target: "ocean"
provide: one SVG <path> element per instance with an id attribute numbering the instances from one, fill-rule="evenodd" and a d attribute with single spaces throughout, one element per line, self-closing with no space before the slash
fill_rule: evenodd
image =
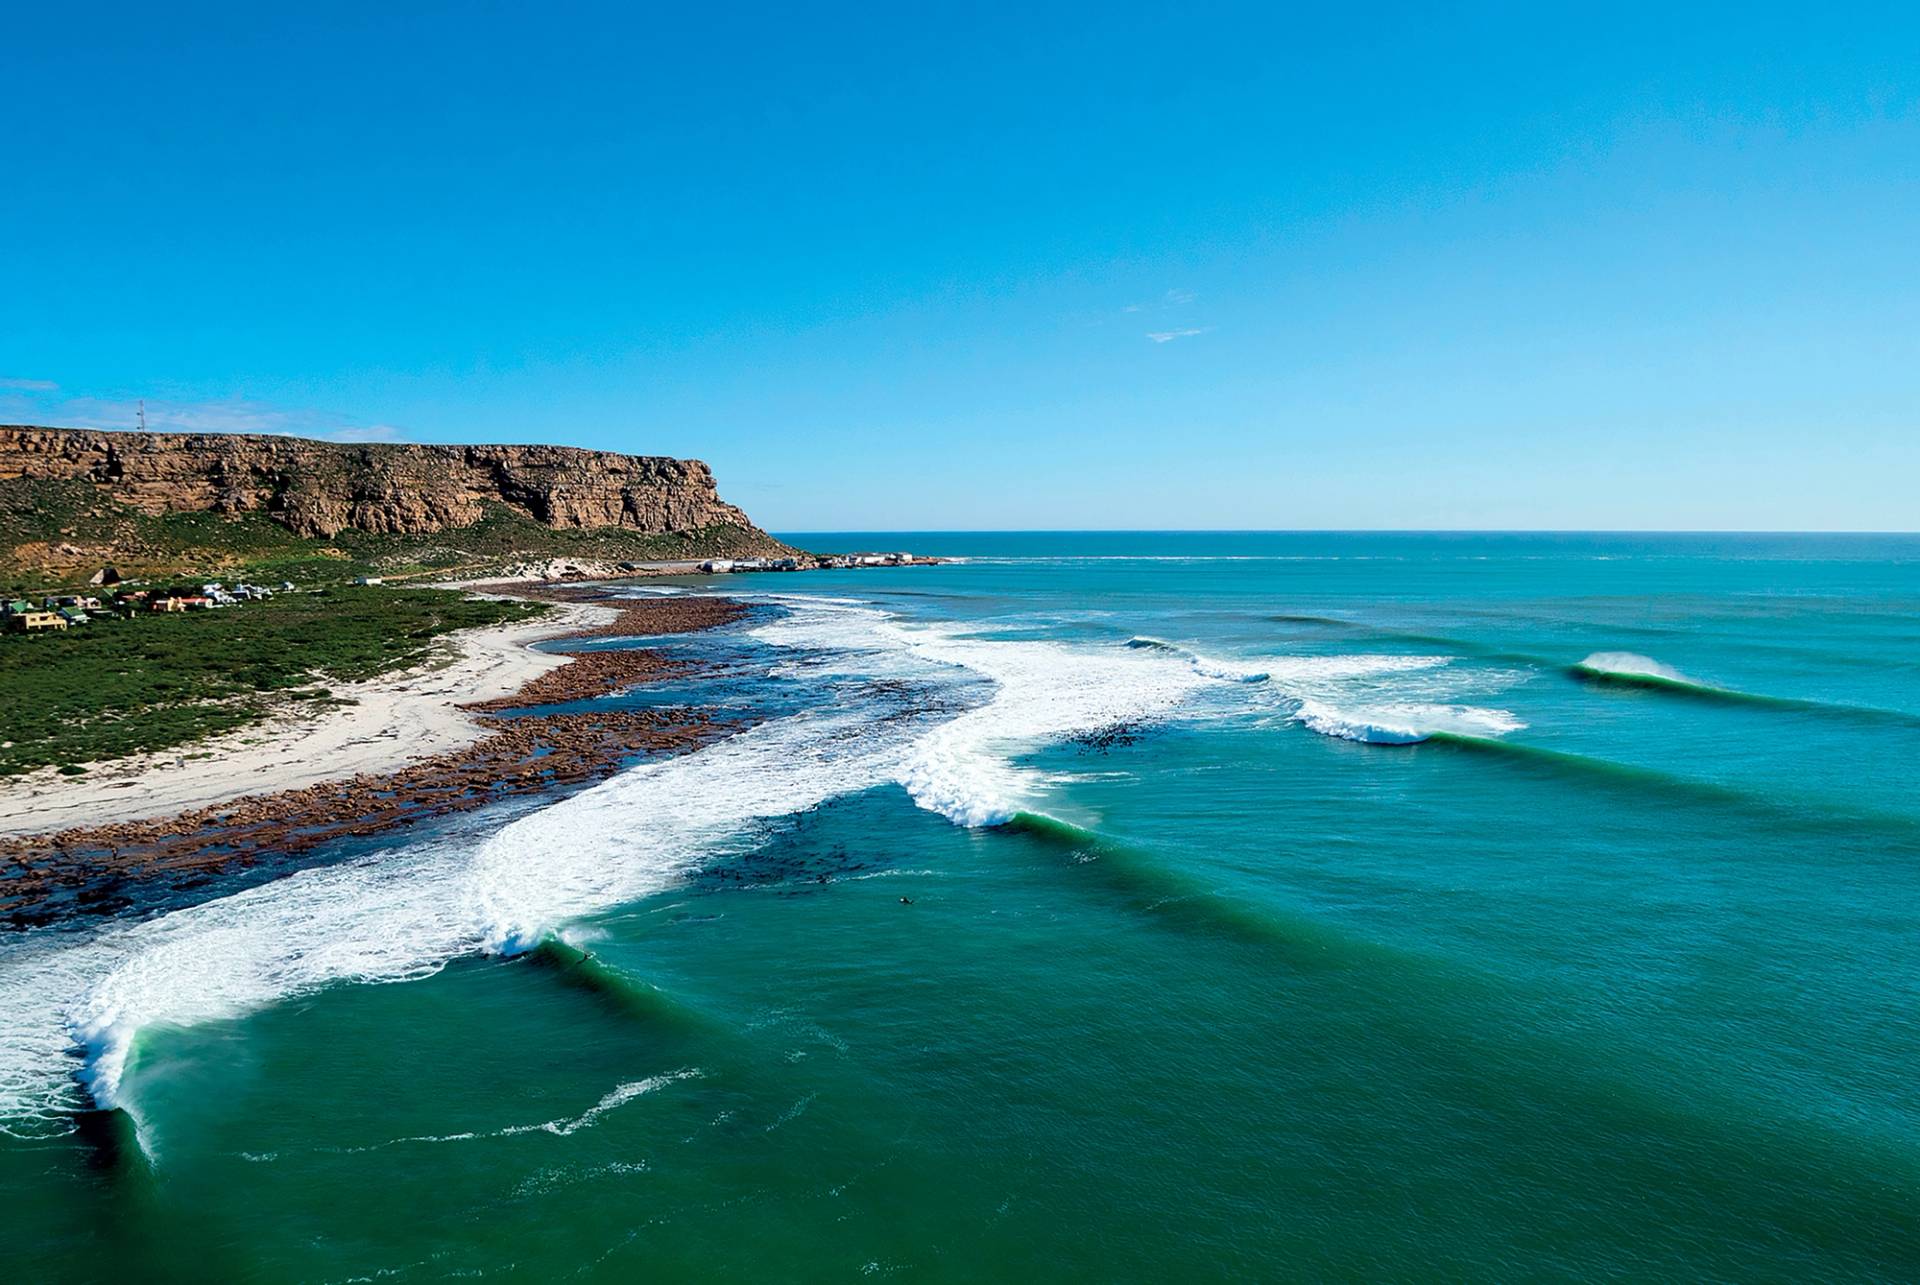
<path id="1" fill-rule="evenodd" d="M 628 593 L 729 593 L 756 606 L 735 626 L 643 644 L 708 664 L 711 677 L 642 686 L 605 704 L 715 703 L 747 729 L 696 754 L 637 765 L 590 789 L 479 812 L 329 854 L 301 873 L 212 884 L 194 905 L 10 934 L 0 945 L 0 1280 L 442 1280 L 1915 1280 L 1920 1267 L 1920 536 L 856 533 L 789 537 L 812 550 L 897 549 L 956 558 L 938 566 L 634 583 Z"/>

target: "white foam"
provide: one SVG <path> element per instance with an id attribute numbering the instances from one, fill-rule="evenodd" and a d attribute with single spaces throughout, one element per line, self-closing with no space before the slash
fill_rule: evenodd
<path id="1" fill-rule="evenodd" d="M 101 1106 L 121 1105 L 122 1081 L 135 1038 L 145 1028 L 223 1020 L 332 983 L 393 981 L 425 976 L 462 953 L 522 950 L 567 921 L 669 887 L 699 862 L 760 841 L 760 823 L 895 780 L 918 802 L 962 824 L 987 824 L 1010 815 L 1030 783 L 999 756 L 1021 746 L 1166 710 L 1199 680 L 1187 667 L 1164 659 L 1092 654 L 1053 643 L 964 641 L 902 628 L 873 609 L 827 603 L 758 630 L 767 642 L 827 650 L 831 664 L 850 673 L 949 681 L 972 669 L 997 685 L 988 703 L 963 715 L 884 718 L 859 703 L 834 704 L 775 720 L 693 754 L 642 766 L 510 823 L 484 839 L 458 835 L 316 869 L 137 924 L 106 926 L 74 942 L 16 950 L 0 961 L 0 1118 L 46 1117 L 73 1108 L 71 1051 L 83 1052 L 82 1084 Z"/>
<path id="2" fill-rule="evenodd" d="M 1293 702 L 1290 719 L 1321 735 L 1368 744 L 1399 745 L 1418 743 L 1441 731 L 1490 736 L 1504 735 L 1525 726 L 1508 711 L 1463 702 L 1461 697 L 1490 686 L 1506 686 L 1511 676 L 1495 671 L 1455 669 L 1451 657 L 1430 655 L 1361 654 L 1287 658 L 1273 666 L 1273 686 Z"/>
<path id="3" fill-rule="evenodd" d="M 119 1089 L 135 1035 L 154 1024 L 186 1025 L 233 1016 L 269 1002 L 338 981 L 388 981 L 428 975 L 449 958 L 471 949 L 475 928 L 462 890 L 461 867 L 443 843 L 300 874 L 101 936 L 82 945 L 28 960 L 24 979 L 8 971 L 7 981 L 41 993 L 83 980 L 84 985 L 50 1007 L 71 1039 L 86 1053 L 81 1082 L 101 1107 L 121 1106 Z M 0 1083 L 12 1078 L 12 1059 L 0 1053 Z M 7 1027 L 14 1030 L 12 1002 L 8 1002 Z"/>
<path id="4" fill-rule="evenodd" d="M 861 791 L 883 783 L 904 747 L 904 736 L 874 729 L 865 710 L 830 706 L 772 721 L 696 753 L 638 767 L 512 823 L 488 839 L 472 862 L 483 948 L 508 954 L 532 948 L 543 935 L 576 917 L 669 888 L 700 863 L 724 854 L 736 843 L 751 847 L 759 838 L 758 823 L 806 810 L 841 794 Z"/>
<path id="5" fill-rule="evenodd" d="M 564 1137 L 594 1126 L 602 1117 L 639 1097 L 678 1082 L 702 1077 L 703 1073 L 699 1068 L 685 1068 L 676 1071 L 619 1084 L 602 1096 L 600 1100 L 576 1116 L 558 1118 L 538 1123 L 506 1126 L 495 1130 L 461 1132 L 441 1135 L 411 1135 L 364 1146 L 323 1148 L 338 1154 L 357 1154 L 410 1144 L 438 1144 L 520 1136 L 538 1132 Z"/>
<path id="6" fill-rule="evenodd" d="M 997 685 L 990 702 L 938 727 L 918 742 L 900 781 L 917 804 L 964 826 L 997 824 L 1010 819 L 1032 796 L 1038 782 L 1008 760 L 1011 753 L 1050 741 L 1168 715 L 1206 681 L 1177 655 L 1099 647 L 1076 648 L 1048 642 L 959 639 L 930 634 L 913 643 L 918 653 L 986 675 Z"/>
<path id="7" fill-rule="evenodd" d="M 1241 661 L 1221 660 L 1205 656 L 1178 645 L 1150 636 L 1135 636 L 1127 641 L 1128 648 L 1161 651 L 1181 656 L 1202 676 L 1234 682 L 1264 682 L 1270 678 L 1269 668 L 1261 664 Z"/>
<path id="8" fill-rule="evenodd" d="M 1050 741 L 1161 716 L 1173 710 L 1207 679 L 1180 650 L 1122 650 L 1107 646 L 981 637 L 979 629 L 910 628 L 871 608 L 836 604 L 800 612 L 752 631 L 761 641 L 823 653 L 828 671 L 926 678 L 958 671 L 991 681 L 994 690 L 985 703 L 916 737 L 885 770 L 921 806 L 965 827 L 1003 823 L 1034 797 L 1039 784 L 1033 774 L 1009 761 L 1012 754 Z"/>
<path id="9" fill-rule="evenodd" d="M 1361 716 L 1334 708 L 1317 701 L 1309 700 L 1302 702 L 1294 718 L 1311 730 L 1327 736 L 1371 744 L 1411 744 L 1426 739 L 1427 733 L 1404 722 L 1390 722 L 1378 715 Z"/>
<path id="10" fill-rule="evenodd" d="M 486 834 L 456 833 L 283 879 L 140 923 L 97 927 L 71 938 L 36 937 L 0 957 L 0 1120 L 49 1119 L 75 1107 L 72 1053 L 84 1053 L 83 1085 L 101 1106 L 123 1105 L 122 1081 L 140 1030 L 226 1019 L 333 983 L 396 981 L 428 975 L 452 958 L 480 950 L 517 951 L 579 918 L 669 888 L 699 864 L 762 842 L 767 823 L 848 794 L 896 782 L 922 807 L 966 827 L 1003 823 L 1045 791 L 1045 779 L 1014 762 L 1021 753 L 1055 740 L 1174 715 L 1204 690 L 1239 693 L 1238 701 L 1320 699 L 1335 709 L 1354 686 L 1445 667 L 1446 657 L 1363 656 L 1218 661 L 1175 650 L 980 636 L 973 628 L 915 628 L 860 603 L 796 600 L 791 613 L 752 631 L 760 641 L 798 653 L 832 682 L 859 696 L 777 719 L 688 755 L 632 769 Z M 1245 684 L 1256 670 L 1273 683 Z M 941 698 L 916 706 L 915 692 Z"/>
<path id="11" fill-rule="evenodd" d="M 1654 677 L 1681 683 L 1693 684 L 1697 681 L 1678 670 L 1644 655 L 1619 651 L 1596 652 L 1580 662 L 1579 667 L 1596 673 Z"/>
<path id="12" fill-rule="evenodd" d="M 1302 702 L 1294 717 L 1299 723 L 1322 735 L 1369 744 L 1415 744 L 1443 731 L 1472 735 L 1498 736 L 1522 729 L 1526 725 L 1508 711 L 1464 705 L 1403 702 L 1344 709 L 1310 699 Z"/>
<path id="13" fill-rule="evenodd" d="M 1349 655 L 1275 657 L 1265 664 L 1272 681 L 1283 685 L 1307 688 L 1351 680 L 1429 671 L 1451 665 L 1453 657 L 1431 655 L 1357 654 Z"/>

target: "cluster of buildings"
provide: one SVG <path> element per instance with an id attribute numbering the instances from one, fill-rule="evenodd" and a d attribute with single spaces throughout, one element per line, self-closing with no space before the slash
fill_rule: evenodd
<path id="1" fill-rule="evenodd" d="M 84 625 L 91 619 L 89 612 L 101 611 L 101 603 L 97 598 L 76 596 L 47 597 L 39 608 L 27 600 L 0 601 L 0 626 L 8 632 L 31 633 L 62 631 L 74 625 Z"/>
<path id="2" fill-rule="evenodd" d="M 801 569 L 799 560 L 790 556 L 776 559 L 754 558 L 728 559 L 710 559 L 701 563 L 699 569 L 706 573 L 724 573 L 762 571 L 795 571 Z"/>
<path id="3" fill-rule="evenodd" d="M 32 633 L 63 631 L 101 617 L 130 617 L 143 612 L 167 614 L 226 607 L 273 597 L 275 589 L 243 583 L 229 589 L 215 581 L 198 586 L 155 590 L 126 588 L 113 591 L 105 600 L 91 595 L 47 596 L 38 608 L 27 600 L 0 601 L 0 628 L 7 632 Z M 291 582 L 283 582 L 279 591 L 292 590 Z"/>
<path id="4" fill-rule="evenodd" d="M 802 568 L 801 560 L 791 557 L 774 558 L 710 559 L 699 564 L 699 570 L 706 573 L 725 573 L 763 571 L 794 571 Z M 914 565 L 915 559 L 909 552 L 888 553 L 856 553 L 821 556 L 811 564 L 821 568 L 840 569 L 862 567 Z"/>

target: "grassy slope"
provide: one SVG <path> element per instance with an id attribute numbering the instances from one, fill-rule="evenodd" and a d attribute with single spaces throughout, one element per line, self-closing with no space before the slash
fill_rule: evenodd
<path id="1" fill-rule="evenodd" d="M 329 541 L 297 537 L 264 513 L 227 517 L 203 512 L 149 516 L 131 510 L 85 482 L 0 481 L 0 586 L 28 592 L 78 582 L 109 561 L 125 576 L 185 576 L 202 573 L 275 581 L 335 580 L 372 572 L 390 575 L 427 570 L 476 574 L 525 556 L 641 561 L 767 553 L 772 543 L 738 528 L 718 527 L 681 535 L 651 536 L 624 529 L 552 530 L 500 505 L 490 506 L 484 519 L 470 527 L 419 535 L 397 536 L 348 531 Z"/>
<path id="2" fill-rule="evenodd" d="M 0 480 L 0 592 L 32 598 L 54 588 L 76 588 L 107 562 L 128 579 L 157 587 L 209 578 L 294 583 L 319 590 L 213 612 L 100 620 L 56 635 L 0 635 L 0 777 L 51 765 L 74 771 L 80 764 L 177 746 L 257 721 L 304 688 L 309 699 L 325 699 L 321 685 L 369 676 L 421 660 L 435 636 L 453 629 L 525 617 L 543 607 L 465 600 L 459 594 L 412 588 L 356 589 L 346 583 L 360 574 L 481 576 L 508 563 L 538 557 L 644 561 L 768 553 L 781 546 L 751 532 L 725 526 L 679 536 L 650 536 L 627 530 L 552 530 L 496 504 L 472 527 L 411 537 L 348 531 L 331 540 L 301 539 L 266 515 L 140 514 L 86 483 Z"/>
<path id="3" fill-rule="evenodd" d="M 287 696 L 327 699 L 321 684 L 361 679 L 426 659 L 436 637 L 454 629 L 526 618 L 544 609 L 535 604 L 475 600 L 447 590 L 337 587 L 209 612 L 101 620 L 54 635 L 0 635 L 0 776 L 49 765 L 63 767 L 170 747 L 259 720 Z"/>

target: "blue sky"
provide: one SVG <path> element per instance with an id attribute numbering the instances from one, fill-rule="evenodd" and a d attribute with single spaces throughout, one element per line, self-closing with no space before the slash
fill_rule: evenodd
<path id="1" fill-rule="evenodd" d="M 6 191 L 0 209 L 0 420 L 126 426 L 141 396 L 154 425 L 432 441 L 543 441 L 708 459 L 729 496 L 773 529 L 1231 527 L 1915 529 L 1920 515 L 1920 11 L 1910 6 L 1380 7 L 1350 18 L 1333 6 L 723 7 L 554 5 L 118 6 L 14 8 L 0 33 Z"/>

